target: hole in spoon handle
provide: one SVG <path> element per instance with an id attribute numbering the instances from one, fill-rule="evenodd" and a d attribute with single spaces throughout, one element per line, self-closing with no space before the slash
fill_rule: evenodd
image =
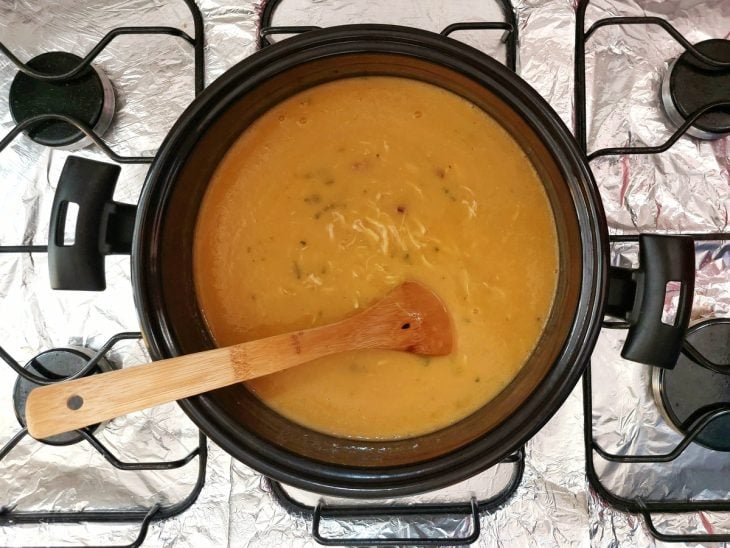
<path id="1" fill-rule="evenodd" d="M 73 410 L 79 410 L 83 405 L 84 401 L 82 397 L 78 395 L 71 395 L 66 402 L 68 409 Z"/>

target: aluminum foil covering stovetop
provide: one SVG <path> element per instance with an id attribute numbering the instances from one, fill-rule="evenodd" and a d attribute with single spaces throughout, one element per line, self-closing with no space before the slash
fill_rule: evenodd
<path id="1" fill-rule="evenodd" d="M 611 509 L 589 490 L 585 476 L 581 387 L 577 388 L 546 427 L 527 445 L 525 478 L 512 499 L 502 509 L 483 517 L 479 546 L 657 546 L 640 519 Z M 613 232 L 727 230 L 730 179 L 727 138 L 709 143 L 683 138 L 664 155 L 611 158 L 592 163 Z M 107 258 L 108 291 L 97 294 L 56 292 L 49 290 L 45 255 L 0 255 L 0 344 L 22 362 L 53 346 L 86 345 L 97 348 L 115 332 L 139 329 L 131 295 L 128 258 Z M 671 134 L 658 101 L 661 78 L 681 47 L 657 27 L 602 28 L 588 44 L 589 148 L 658 143 Z M 16 504 L 23 509 L 104 508 L 120 503 L 142 507 L 162 498 L 165 503 L 183 498 L 194 481 L 196 461 L 175 472 L 115 472 L 98 455 L 82 445 L 69 449 L 40 446 L 26 439 L 0 465 L 0 505 Z M 194 506 L 180 516 L 152 525 L 144 546 L 314 546 L 308 520 L 290 515 L 277 505 L 261 477 L 211 444 L 205 488 Z M 121 154 L 153 154 L 172 123 L 193 97 L 192 48 L 177 38 L 126 36 L 114 41 L 96 61 L 115 84 L 118 108 L 107 142 Z M 59 1 L 19 0 L 0 2 L 0 39 L 22 60 L 52 49 L 85 55 L 109 28 L 126 25 L 172 25 L 192 33 L 192 20 L 182 0 Z M 611 391 L 594 390 L 594 426 L 598 442 L 615 452 L 671 447 L 678 437 L 660 418 L 649 396 L 646 369 L 618 359 L 622 333 L 605 332 L 593 358 L 594 387 L 603 387 L 618 379 Z M 516 3 L 520 32 L 519 73 L 550 102 L 569 127 L 573 122 L 573 52 L 575 9 L 573 0 L 521 0 Z M 53 191 L 67 153 L 43 148 L 21 137 L 0 155 L 0 244 L 45 243 Z M 357 22 L 399 23 L 437 31 L 456 20 L 498 20 L 500 10 L 485 0 L 377 0 L 284 0 L 273 23 L 326 25 Z M 730 497 L 730 456 L 692 448 L 693 461 L 681 460 L 685 472 L 667 467 L 650 472 L 597 463 L 608 485 L 619 493 L 633 487 L 648 497 L 660 492 L 701 497 Z M 123 458 L 145 460 L 176 459 L 186 454 L 197 442 L 197 430 L 173 404 L 113 421 L 99 437 Z M 206 83 L 256 50 L 256 24 L 262 1 L 200 0 L 206 35 Z M 588 23 L 600 17 L 620 15 L 657 15 L 668 19 L 692 42 L 729 35 L 730 5 L 726 0 L 594 0 L 587 13 Z M 0 545 L 124 544 L 136 535 L 135 526 L 87 524 L 0 527 Z M 720 243 L 698 245 L 698 274 L 694 319 L 730 315 L 730 254 Z M 0 365 L 0 445 L 18 429 L 10 401 L 15 374 Z M 136 202 L 147 167 L 124 165 L 115 200 Z M 728 516 L 695 515 L 665 523 L 679 531 L 705 531 L 730 525 Z M 13 125 L 7 106 L 8 89 L 16 69 L 0 55 L 0 134 L 5 135 Z M 497 32 L 473 31 L 453 36 L 500 58 L 505 53 Z M 329 523 L 332 533 L 402 532 L 403 523 L 395 521 L 376 530 L 361 524 Z M 145 359 L 140 344 L 125 343 L 111 357 L 125 366 Z M 614 249 L 615 264 L 631 264 L 637 249 L 629 245 Z M 697 494 L 699 478 L 717 468 L 707 490 Z M 105 160 L 93 146 L 75 154 Z M 653 442 L 636 425 L 652 429 Z M 466 489 L 482 489 L 478 477 Z"/>

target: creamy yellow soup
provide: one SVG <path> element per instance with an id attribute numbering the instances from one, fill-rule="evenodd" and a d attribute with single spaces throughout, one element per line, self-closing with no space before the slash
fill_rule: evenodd
<path id="1" fill-rule="evenodd" d="M 443 428 L 467 416 L 495 397 L 517 374 L 533 350 L 549 315 L 557 283 L 558 248 L 554 219 L 544 188 L 528 158 L 507 132 L 485 112 L 455 94 L 423 82 L 391 77 L 348 78 L 314 87 L 285 100 L 260 117 L 236 141 L 215 172 L 201 206 L 195 235 L 194 272 L 198 301 L 217 345 L 227 345 L 334 322 L 365 308 L 405 280 L 416 280 L 428 286 L 443 299 L 453 318 L 457 347 L 449 356 L 429 358 L 393 351 L 358 351 L 329 357 L 246 383 L 263 402 L 291 420 L 324 433 L 350 438 L 393 439 L 415 436 Z"/>

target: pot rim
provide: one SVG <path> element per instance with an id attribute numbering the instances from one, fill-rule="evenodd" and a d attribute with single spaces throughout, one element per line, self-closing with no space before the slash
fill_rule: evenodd
<path id="1" fill-rule="evenodd" d="M 533 88 L 500 63 L 470 46 L 428 31 L 391 25 L 357 24 L 311 31 L 269 46 L 229 69 L 194 100 L 170 130 L 149 170 L 139 203 L 133 241 L 132 276 L 136 306 L 147 345 L 155 359 L 176 355 L 178 345 L 164 325 L 164 317 L 151 306 L 147 248 L 160 232 L 163 216 L 154 213 L 167 197 L 188 152 L 194 148 L 201 129 L 212 123 L 235 99 L 273 75 L 304 62 L 322 57 L 356 53 L 393 53 L 413 56 L 460 71 L 501 98 L 532 127 L 552 153 L 572 194 L 580 224 L 583 267 L 578 305 L 571 330 L 555 363 L 537 388 L 510 418 L 483 436 L 450 453 L 428 461 L 394 467 L 374 468 L 347 467 L 305 459 L 246 431 L 219 411 L 210 397 L 202 395 L 177 402 L 200 429 L 227 452 L 264 475 L 302 489 L 345 497 L 387 497 L 407 495 L 454 484 L 486 469 L 518 449 L 544 425 L 565 400 L 583 372 L 600 331 L 607 284 L 608 232 L 602 204 L 587 161 L 567 127 L 546 101 Z"/>

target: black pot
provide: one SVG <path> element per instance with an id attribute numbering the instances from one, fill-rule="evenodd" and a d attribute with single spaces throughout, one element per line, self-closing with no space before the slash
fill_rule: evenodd
<path id="1" fill-rule="evenodd" d="M 59 182 L 49 240 L 52 286 L 71 289 L 104 289 L 104 254 L 131 251 L 135 298 L 147 344 L 155 359 L 208 349 L 213 345 L 196 301 L 192 275 L 192 244 L 198 208 L 210 177 L 231 144 L 250 123 L 276 103 L 310 86 L 354 75 L 390 75 L 424 80 L 463 96 L 498 120 L 522 146 L 543 180 L 554 211 L 560 244 L 560 271 L 556 301 L 538 346 L 518 376 L 498 397 L 467 418 L 439 431 L 413 439 L 383 442 L 354 441 L 325 435 L 298 425 L 270 410 L 240 384 L 179 402 L 204 433 L 232 455 L 267 476 L 311 491 L 356 497 L 397 496 L 433 489 L 462 480 L 492 465 L 521 446 L 554 414 L 576 383 L 591 355 L 605 311 L 623 316 L 631 325 L 624 356 L 654 365 L 673 366 L 688 321 L 693 283 L 693 247 L 690 239 L 642 237 L 641 270 L 612 270 L 615 280 L 609 295 L 608 235 L 600 198 L 583 154 L 558 116 L 530 86 L 496 61 L 461 43 L 424 31 L 393 26 L 354 25 L 309 32 L 258 52 L 228 71 L 201 94 L 182 115 L 165 140 L 149 172 L 135 216 L 131 206 L 111 202 L 118 167 L 70 157 Z M 673 326 L 660 323 L 667 281 L 680 280 L 683 286 L 679 311 Z M 62 247 L 65 205 L 69 200 L 80 204 L 75 245 Z"/>

